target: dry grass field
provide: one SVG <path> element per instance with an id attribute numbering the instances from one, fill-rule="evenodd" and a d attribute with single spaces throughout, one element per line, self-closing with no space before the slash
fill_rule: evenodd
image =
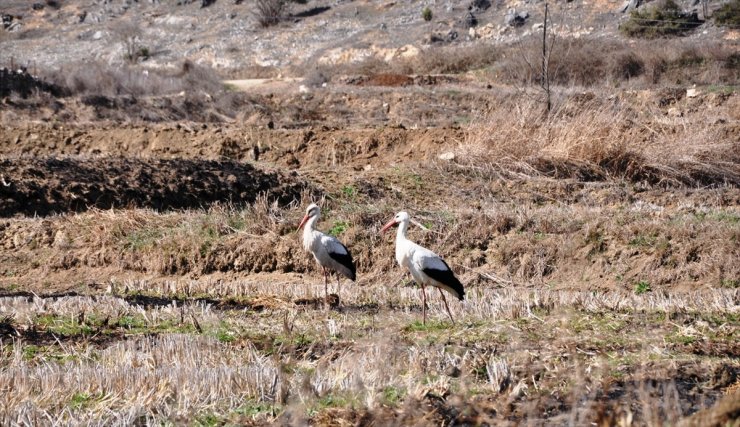
<path id="1" fill-rule="evenodd" d="M 458 28 L 466 6 L 433 7 L 434 20 L 422 24 L 416 2 L 323 2 L 314 0 L 268 29 L 251 29 L 242 18 L 249 2 L 179 2 L 178 7 L 144 3 L 48 2 L 0 34 L 5 53 L 36 49 L 42 70 L 18 84 L 4 73 L 0 84 L 0 426 L 258 425 L 375 426 L 397 425 L 740 426 L 740 95 L 736 30 L 709 23 L 682 38 L 651 40 L 627 39 L 605 11 L 612 3 L 561 2 L 552 7 L 564 17 L 552 55 L 552 111 L 545 110 L 537 61 L 536 7 L 526 27 L 500 30 L 495 39 L 475 39 L 476 31 L 503 20 L 502 3 L 477 13 L 481 24 L 472 31 Z M 465 301 L 450 301 L 452 324 L 436 291 L 429 294 L 426 324 L 422 323 L 421 289 L 395 264 L 393 234 L 380 235 L 380 229 L 398 210 L 407 210 L 424 228 L 412 226 L 408 237 L 442 255 L 465 286 Z M 320 228 L 348 245 L 357 265 L 358 281 L 328 282 L 339 304 L 325 305 L 322 273 L 301 245 L 297 225 L 311 201 L 322 205 Z M 116 62 L 109 31 L 117 19 L 139 13 L 147 59 Z M 403 43 L 424 45 L 418 56 L 363 56 L 367 51 L 396 52 L 388 40 L 395 33 Z M 60 44 L 45 43 L 55 30 L 76 49 L 58 68 Z M 285 56 L 282 63 L 246 64 L 271 49 Z M 335 41 L 343 22 L 355 32 L 343 46 Z M 27 3 L 13 0 L 7 6 L 14 16 L 26 13 Z M 361 59 L 327 64 L 326 57 L 359 54 Z M 455 41 L 428 41 L 451 29 L 458 31 Z M 87 48 L 97 60 L 83 63 L 78 57 Z M 584 33 L 590 24 L 603 29 L 602 37 Z M 226 65 L 207 66 L 213 56 Z"/>

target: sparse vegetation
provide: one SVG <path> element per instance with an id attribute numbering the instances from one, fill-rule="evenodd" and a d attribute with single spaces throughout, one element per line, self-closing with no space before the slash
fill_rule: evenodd
<path id="1" fill-rule="evenodd" d="M 683 35 L 701 25 L 702 21 L 694 14 L 684 12 L 678 4 L 673 0 L 660 0 L 657 4 L 638 9 L 631 12 L 629 20 L 620 25 L 620 30 L 628 36 L 633 37 L 652 38 Z"/>
<path id="2" fill-rule="evenodd" d="M 740 27 L 740 0 L 729 0 L 712 14 L 712 18 L 716 24 L 733 28 L 737 28 Z"/>
<path id="3" fill-rule="evenodd" d="M 113 32 L 116 34 L 123 46 L 124 53 L 123 54 L 125 60 L 132 64 L 136 64 L 141 59 L 148 59 L 149 55 L 149 51 L 148 48 L 142 45 L 142 30 L 137 22 L 129 20 L 124 20 L 116 23 L 113 28 Z"/>
<path id="4" fill-rule="evenodd" d="M 428 22 L 432 20 L 433 16 L 433 13 L 431 9 L 427 6 L 426 6 L 422 9 L 422 13 L 421 13 L 423 20 Z"/>

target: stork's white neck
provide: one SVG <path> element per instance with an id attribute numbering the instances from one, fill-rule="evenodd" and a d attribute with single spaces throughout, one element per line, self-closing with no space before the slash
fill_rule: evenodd
<path id="1" fill-rule="evenodd" d="M 318 215 L 309 218 L 304 226 L 303 235 L 303 245 L 306 250 L 310 251 L 316 240 L 316 234 L 314 228 L 315 223 L 318 219 Z"/>
<path id="2" fill-rule="evenodd" d="M 401 241 L 406 240 L 406 233 L 408 228 L 409 222 L 407 221 L 403 221 L 398 224 L 397 235 L 396 237 L 397 241 Z"/>
<path id="3" fill-rule="evenodd" d="M 315 224 L 318 220 L 319 219 L 319 215 L 315 215 L 309 218 L 304 226 L 304 234 L 306 234 L 311 233 L 314 229 Z"/>

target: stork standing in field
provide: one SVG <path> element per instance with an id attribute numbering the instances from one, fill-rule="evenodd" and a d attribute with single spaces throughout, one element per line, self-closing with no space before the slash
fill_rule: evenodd
<path id="1" fill-rule="evenodd" d="M 410 220 L 408 213 L 402 211 L 397 213 L 392 220 L 382 227 L 381 232 L 384 232 L 393 226 L 398 225 L 395 246 L 395 256 L 399 265 L 408 269 L 415 281 L 421 286 L 422 296 L 423 324 L 426 320 L 426 302 L 425 285 L 438 287 L 451 321 L 454 322 L 444 294 L 442 290 L 449 292 L 460 300 L 464 300 L 464 291 L 462 283 L 458 280 L 446 262 L 437 254 L 407 239 L 406 234 Z"/>
<path id="2" fill-rule="evenodd" d="M 305 250 L 311 253 L 317 262 L 322 268 L 324 274 L 325 288 L 325 296 L 328 297 L 328 275 L 329 271 L 333 271 L 337 273 L 337 284 L 339 289 L 339 273 L 353 281 L 356 279 L 356 268 L 349 250 L 340 242 L 335 238 L 319 231 L 313 228 L 320 217 L 320 210 L 318 205 L 313 203 L 307 207 L 306 213 L 299 225 L 298 230 L 305 226 L 303 233 L 303 246 Z"/>

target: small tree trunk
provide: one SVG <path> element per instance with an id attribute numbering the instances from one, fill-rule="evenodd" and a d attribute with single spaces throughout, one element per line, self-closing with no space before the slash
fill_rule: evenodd
<path id="1" fill-rule="evenodd" d="M 551 110 L 551 99 L 549 75 L 549 54 L 547 46 L 547 33 L 548 11 L 548 4 L 545 2 L 544 23 L 543 28 L 542 51 L 542 86 L 546 100 L 546 107 L 548 114 Z"/>

